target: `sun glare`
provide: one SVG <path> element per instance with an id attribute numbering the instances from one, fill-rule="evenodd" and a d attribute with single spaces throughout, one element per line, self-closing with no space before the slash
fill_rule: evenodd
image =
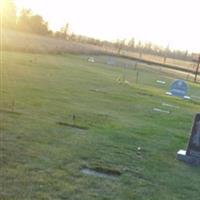
<path id="1" fill-rule="evenodd" d="M 139 40 L 155 42 L 156 43 L 165 46 L 169 44 L 171 48 L 179 48 L 183 50 L 187 49 L 194 50 L 199 50 L 198 43 L 200 43 L 199 36 L 200 32 L 200 28 L 198 27 L 199 9 L 200 4 L 198 0 L 183 1 L 175 0 L 162 1 L 158 0 L 118 0 L 120 1 L 112 0 L 83 0 L 85 1 L 75 0 L 67 1 L 65 0 L 49 1 L 47 7 L 47 1 L 35 0 L 15 0 L 18 12 L 23 8 L 30 8 L 33 12 L 33 13 L 41 15 L 48 23 L 51 29 L 55 31 L 60 29 L 64 24 L 69 23 L 72 32 L 89 36 L 101 39 L 111 40 L 120 39 L 129 39 L 133 37 Z M 1 4 L 6 0 L 0 0 Z"/>
<path id="2" fill-rule="evenodd" d="M 0 11 L 2 11 L 4 6 L 4 0 L 0 0 Z"/>
<path id="3" fill-rule="evenodd" d="M 2 15 L 6 15 L 6 12 L 9 8 L 10 10 L 10 7 L 9 0 L 0 0 L 0 7 L 1 15 L 4 14 Z"/>

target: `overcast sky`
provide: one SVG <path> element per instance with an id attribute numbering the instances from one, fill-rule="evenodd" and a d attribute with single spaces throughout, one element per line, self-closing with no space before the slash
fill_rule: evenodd
<path id="1" fill-rule="evenodd" d="M 61 26 L 68 22 L 72 31 L 76 33 L 94 37 L 101 39 L 114 40 L 118 38 L 121 39 L 129 38 L 133 37 L 139 40 L 150 41 L 165 46 L 169 44 L 171 48 L 176 48 L 184 50 L 188 49 L 190 51 L 200 52 L 200 0 L 55 0 L 16 0 L 17 8 L 20 9 L 23 7 L 32 9 L 33 13 L 42 15 L 46 21 L 48 21 L 51 29 L 55 30 L 59 30 Z"/>

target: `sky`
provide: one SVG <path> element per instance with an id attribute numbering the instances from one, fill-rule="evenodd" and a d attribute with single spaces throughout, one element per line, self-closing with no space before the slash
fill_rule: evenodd
<path id="1" fill-rule="evenodd" d="M 93 37 L 100 39 L 113 41 L 117 39 L 129 39 L 133 37 L 137 40 L 141 40 L 147 42 L 151 42 L 163 46 L 169 45 L 172 49 L 188 50 L 191 52 L 200 52 L 200 0 L 55 0 L 15 0 L 18 11 L 23 8 L 30 8 L 34 14 L 41 14 L 45 20 L 49 22 L 50 29 L 59 30 L 64 24 L 69 23 L 71 31 L 75 33 Z"/>

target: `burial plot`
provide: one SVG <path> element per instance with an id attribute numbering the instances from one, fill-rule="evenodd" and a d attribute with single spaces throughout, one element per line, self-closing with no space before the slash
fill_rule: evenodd
<path id="1" fill-rule="evenodd" d="M 183 161 L 185 161 L 187 163 L 196 165 L 200 165 L 200 113 L 197 113 L 194 120 L 191 134 L 188 145 L 187 150 L 179 150 L 177 154 L 177 159 Z"/>
<path id="2" fill-rule="evenodd" d="M 180 98 L 189 99 L 191 98 L 188 96 L 187 95 L 188 91 L 188 87 L 186 82 L 182 80 L 177 80 L 173 82 L 170 88 L 170 92 L 165 93 L 172 96 L 182 97 Z"/>

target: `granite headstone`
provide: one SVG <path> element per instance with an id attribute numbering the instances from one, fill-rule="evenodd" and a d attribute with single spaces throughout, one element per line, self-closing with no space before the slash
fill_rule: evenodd
<path id="1" fill-rule="evenodd" d="M 187 95 L 188 91 L 188 87 L 186 82 L 182 80 L 178 80 L 174 81 L 171 85 L 170 90 L 170 92 L 166 92 L 166 94 L 173 96 L 182 97 L 180 98 L 189 99 L 191 98 L 188 96 Z"/>
<path id="2" fill-rule="evenodd" d="M 186 151 L 184 150 L 179 150 L 177 154 L 177 159 L 184 161 L 191 164 L 200 165 L 200 113 L 197 113 L 195 117 L 193 125 L 192 130 L 189 141 L 188 146 Z"/>
<path id="3" fill-rule="evenodd" d="M 187 96 L 188 88 L 187 83 L 185 81 L 181 80 L 177 80 L 173 82 L 170 88 L 170 91 L 173 96 L 176 96 L 184 98 L 184 96 Z"/>

